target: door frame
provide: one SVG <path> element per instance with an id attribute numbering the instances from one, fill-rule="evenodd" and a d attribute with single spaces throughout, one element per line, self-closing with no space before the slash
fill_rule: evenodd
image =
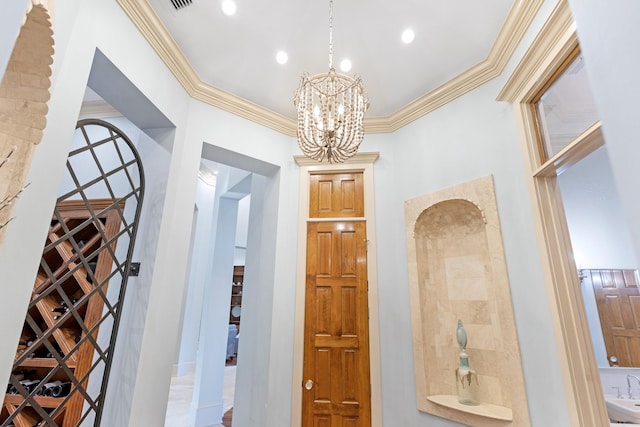
<path id="1" fill-rule="evenodd" d="M 381 370 L 380 359 L 378 293 L 376 257 L 373 164 L 379 157 L 379 152 L 359 153 L 342 164 L 321 164 L 304 156 L 293 156 L 300 169 L 298 240 L 296 271 L 296 286 L 294 324 L 294 342 L 292 386 L 292 406 L 291 427 L 301 427 L 302 415 L 302 396 L 304 341 L 304 326 L 306 282 L 306 258 L 307 222 L 309 218 L 309 183 L 310 175 L 315 172 L 362 172 L 364 184 L 364 215 L 367 233 L 367 259 L 369 322 L 369 347 L 371 394 L 371 427 L 382 427 Z M 332 222 L 341 218 L 330 218 Z"/>
<path id="2" fill-rule="evenodd" d="M 608 418 L 599 373 L 580 289 L 577 269 L 573 254 L 556 172 L 576 162 L 604 143 L 599 122 L 584 133 L 581 140 L 566 147 L 548 161 L 544 161 L 538 146 L 537 124 L 532 102 L 547 82 L 551 81 L 563 63 L 578 47 L 576 29 L 567 0 L 560 0 L 498 96 L 497 101 L 506 101 L 512 104 L 522 150 L 526 177 L 528 187 L 544 282 L 546 288 L 566 399 L 568 416 L 572 426 L 608 425 Z"/>

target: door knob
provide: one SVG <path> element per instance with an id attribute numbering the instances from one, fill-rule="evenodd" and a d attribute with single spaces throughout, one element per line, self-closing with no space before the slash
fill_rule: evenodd
<path id="1" fill-rule="evenodd" d="M 304 384 L 304 388 L 307 390 L 311 390 L 313 388 L 314 382 L 310 379 L 308 379 Z"/>

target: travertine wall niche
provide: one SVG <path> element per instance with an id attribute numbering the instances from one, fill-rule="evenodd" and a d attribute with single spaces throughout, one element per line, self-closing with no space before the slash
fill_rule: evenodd
<path id="1" fill-rule="evenodd" d="M 419 410 L 473 426 L 530 426 L 519 350 L 513 317 L 509 284 L 507 275 L 492 177 L 484 177 L 405 202 L 405 213 L 414 351 L 417 405 Z M 455 370 L 459 362 L 459 349 L 455 336 L 458 319 L 462 320 L 469 336 L 467 349 L 471 366 L 478 374 L 480 406 L 461 405 L 457 402 Z"/>

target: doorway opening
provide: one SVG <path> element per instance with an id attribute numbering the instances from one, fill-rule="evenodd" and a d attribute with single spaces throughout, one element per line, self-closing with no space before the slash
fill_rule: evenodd
<path id="1" fill-rule="evenodd" d="M 592 245 L 585 245 L 584 238 L 589 239 L 610 227 L 611 216 L 606 217 L 604 227 L 588 215 L 608 209 L 607 202 L 616 197 L 614 184 L 604 190 L 603 183 L 612 180 L 603 172 L 609 161 L 596 165 L 592 164 L 606 155 L 605 143 L 595 104 L 590 98 L 590 87 L 586 73 L 588 67 L 581 56 L 574 26 L 568 4 L 560 2 L 497 99 L 512 102 L 520 133 L 536 229 L 538 234 L 543 273 L 551 304 L 569 416 L 572 425 L 608 425 L 609 419 L 603 395 L 607 383 L 601 379 L 601 369 L 592 342 L 601 332 L 590 326 L 589 303 L 583 297 L 587 289 L 578 270 L 598 268 L 588 264 L 605 262 L 605 257 L 594 258 Z M 624 262 L 621 256 L 602 268 L 609 269 Z M 572 186 L 582 195 L 574 204 L 570 190 Z M 626 233 L 620 220 L 617 235 L 623 242 Z M 635 256 L 630 249 L 627 255 Z M 624 267 L 635 269 L 636 265 Z"/>
<path id="2" fill-rule="evenodd" d="M 197 218 L 194 224 L 192 257 L 183 312 L 183 326 L 165 422 L 166 426 L 229 424 L 233 415 L 241 417 L 249 411 L 242 409 L 249 395 L 247 386 L 257 355 L 262 358 L 261 353 L 255 349 L 260 340 L 257 331 L 264 331 L 265 322 L 259 318 L 264 314 L 261 308 L 269 299 L 268 274 L 260 274 L 260 247 L 264 242 L 262 236 L 265 229 L 263 211 L 278 200 L 268 194 L 276 168 L 247 157 L 205 144 L 203 150 L 196 198 Z M 181 387 L 189 390 L 181 397 L 173 392 Z M 176 398 L 181 407 L 176 413 Z"/>
<path id="3" fill-rule="evenodd" d="M 579 283 L 582 293 L 597 364 L 600 371 L 611 366 L 624 367 L 640 367 L 640 352 L 636 342 L 635 333 L 638 329 L 633 304 L 640 296 L 637 285 L 637 267 L 627 225 L 614 181 L 605 145 L 599 148 L 561 174 L 558 178 L 574 256 L 579 275 Z M 615 337 L 612 329 L 617 332 Z M 621 290 L 626 295 L 620 295 Z"/>
<path id="4" fill-rule="evenodd" d="M 86 423 L 100 424 L 104 410 L 104 404 L 128 278 L 133 270 L 131 262 L 138 229 L 144 192 L 144 175 L 139 154 L 130 139 L 115 126 L 99 120 L 83 120 L 78 123 L 67 161 L 67 169 L 53 213 L 33 291 L 20 339 L 3 408 L 2 426 L 23 425 L 74 426 Z"/>

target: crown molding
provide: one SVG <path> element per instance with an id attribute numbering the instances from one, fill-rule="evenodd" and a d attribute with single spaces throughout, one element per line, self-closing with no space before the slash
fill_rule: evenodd
<path id="1" fill-rule="evenodd" d="M 366 118 L 364 123 L 367 133 L 378 133 L 393 132 L 478 87 L 501 74 L 530 25 L 544 0 L 514 2 L 514 3 L 497 38 L 486 59 L 426 94 L 408 104 L 389 116 Z"/>
<path id="2" fill-rule="evenodd" d="M 366 133 L 388 133 L 393 132 L 476 88 L 499 75 L 503 70 L 542 4 L 544 0 L 529 0 L 527 1 L 515 1 L 495 42 L 486 59 L 433 90 L 411 102 L 389 116 L 365 117 L 364 124 Z M 202 81 L 147 0 L 117 0 L 117 2 L 191 97 L 290 136 L 295 136 L 297 128 L 295 120 L 270 110 Z"/>
<path id="3" fill-rule="evenodd" d="M 201 81 L 199 81 L 195 89 L 190 95 L 196 99 L 222 109 L 231 113 L 265 126 L 289 136 L 296 136 L 297 124 L 295 120 L 260 106 L 245 99 Z"/>
<path id="4" fill-rule="evenodd" d="M 191 97 L 239 116 L 291 136 L 296 134 L 296 121 L 286 117 L 202 81 L 147 0 L 116 0 L 124 11 L 179 82 Z"/>
<path id="5" fill-rule="evenodd" d="M 532 91 L 531 82 L 535 80 L 543 81 L 547 80 L 539 75 L 541 69 L 555 70 L 559 64 L 544 65 L 550 58 L 554 58 L 554 62 L 562 62 L 570 52 L 578 46 L 576 27 L 571 14 L 568 2 L 564 0 L 560 0 L 514 71 L 497 97 L 497 101 L 518 102 L 531 97 L 525 93 Z"/>

